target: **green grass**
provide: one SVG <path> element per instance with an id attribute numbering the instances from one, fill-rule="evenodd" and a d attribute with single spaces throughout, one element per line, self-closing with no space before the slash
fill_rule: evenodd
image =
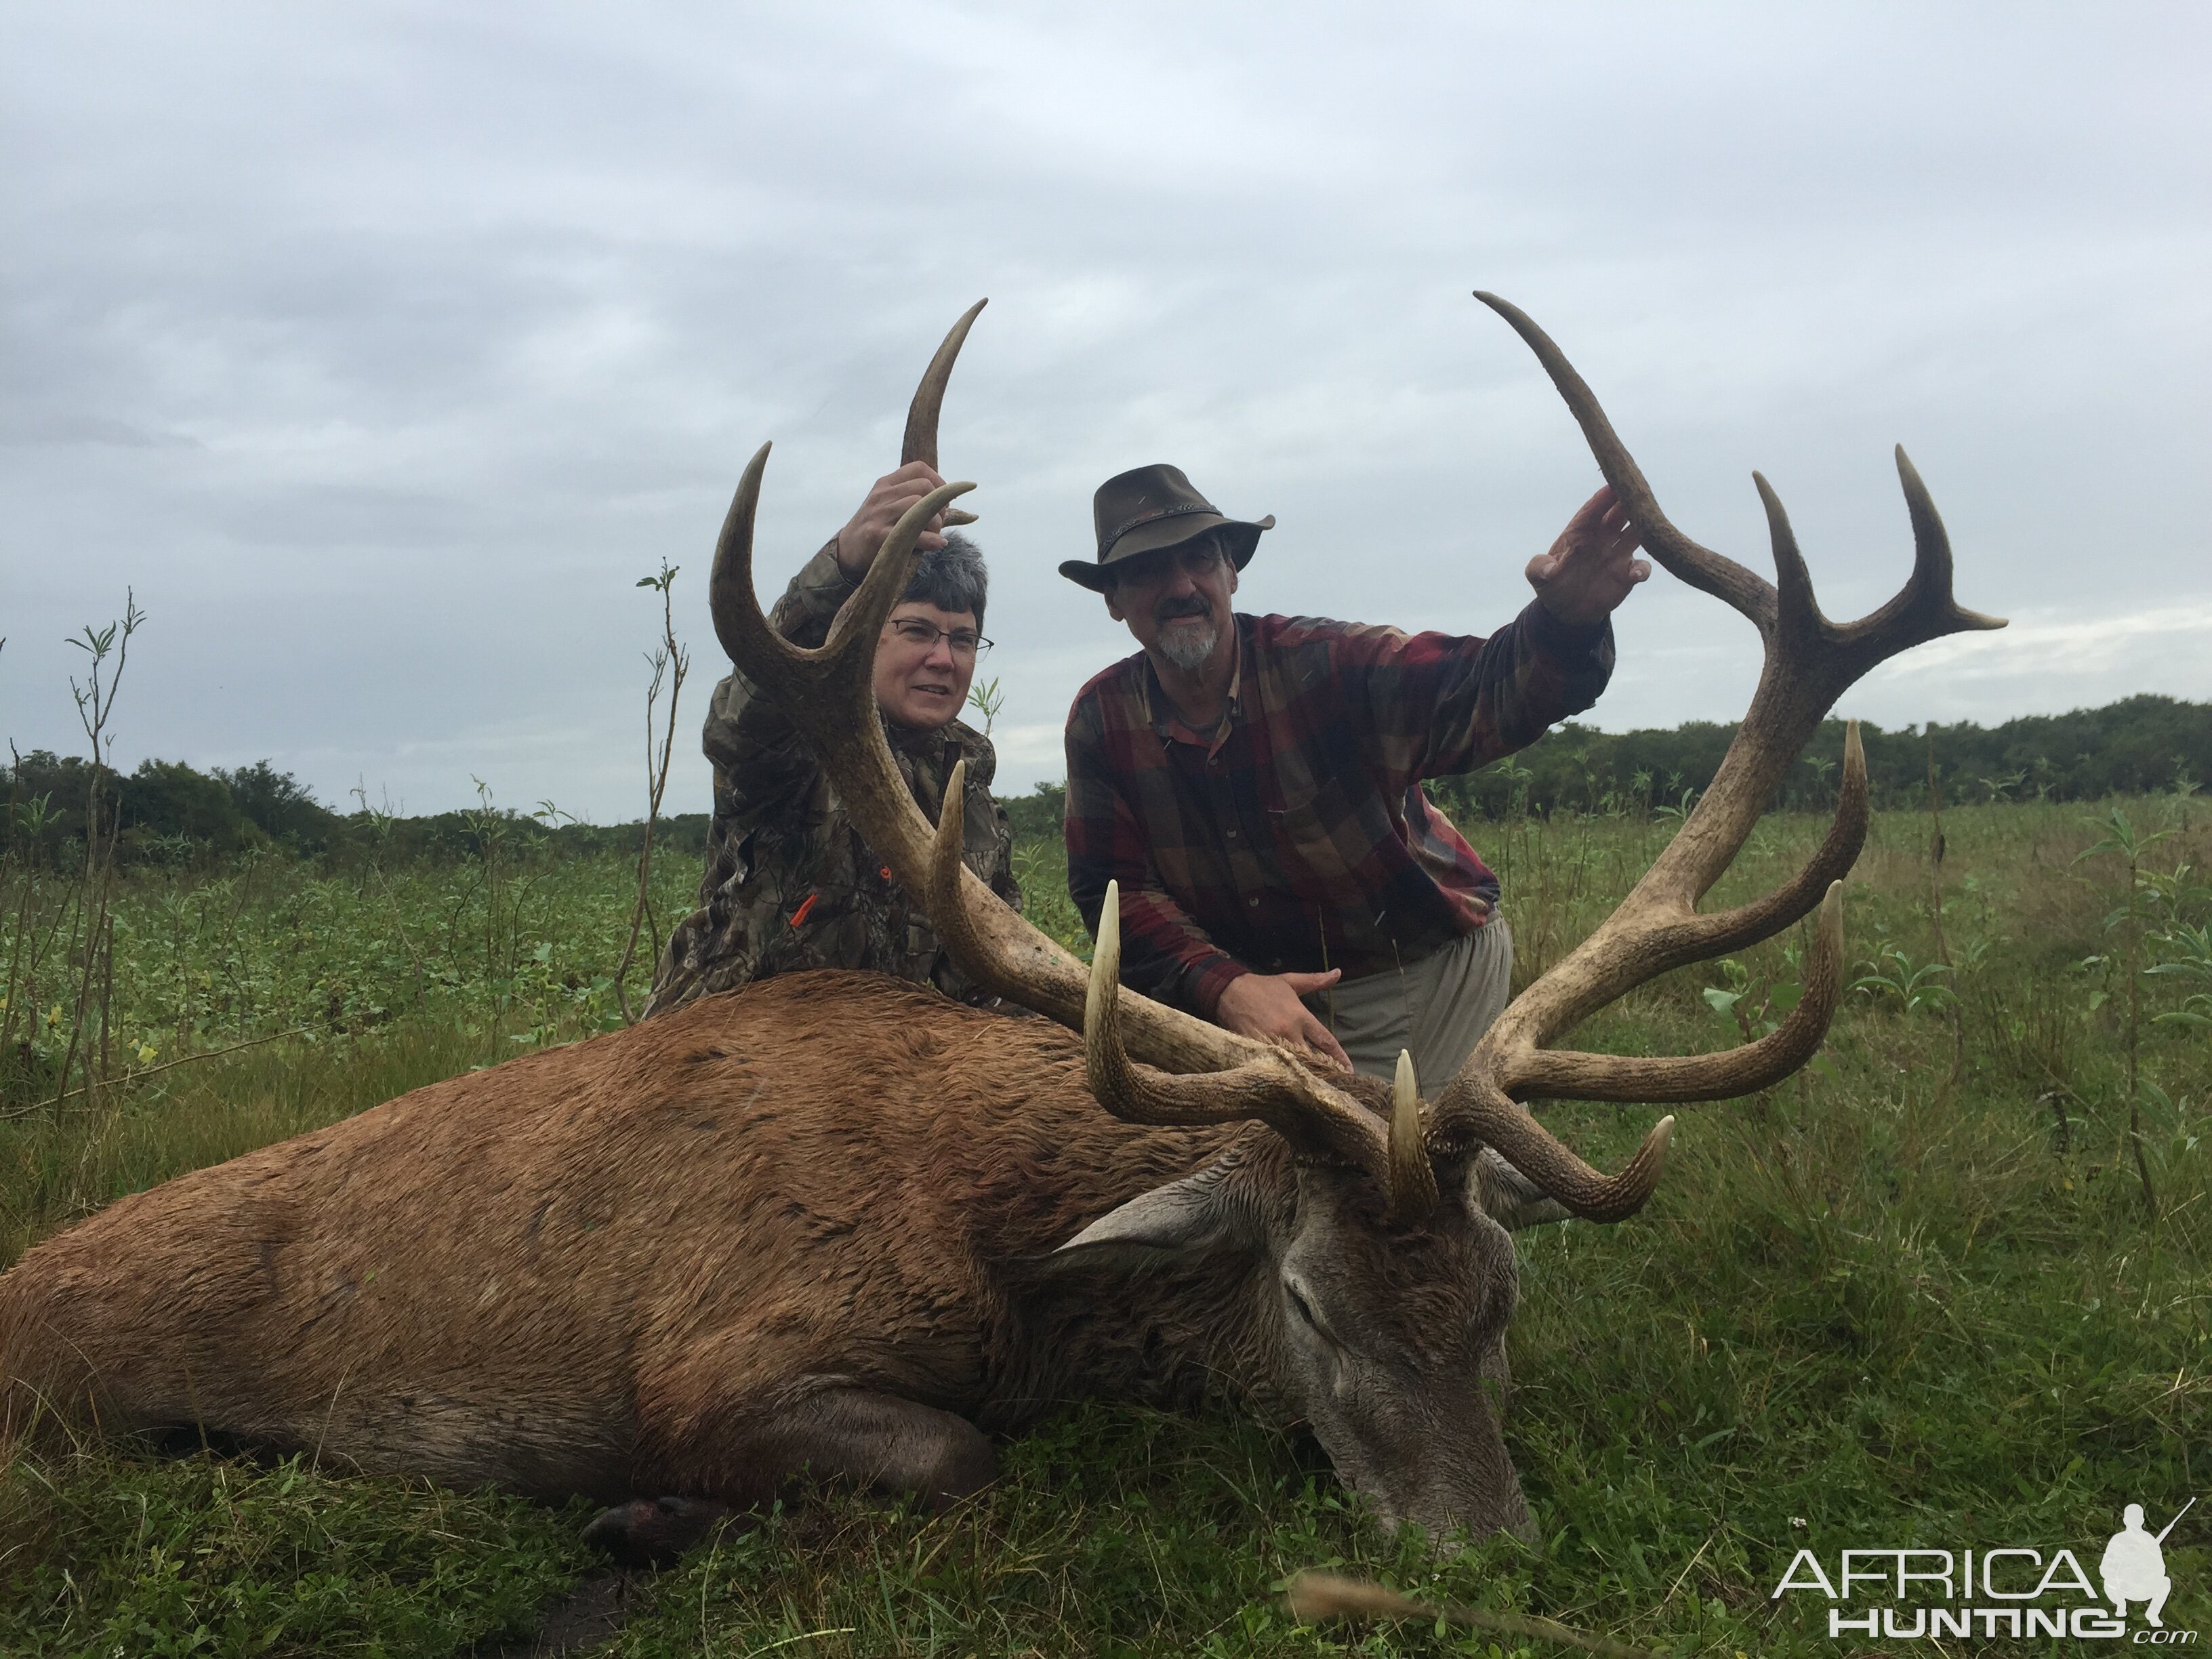
<path id="1" fill-rule="evenodd" d="M 1884 1546 L 2071 1547 L 2090 1571 L 2125 1502 L 2146 1503 L 2154 1528 L 2212 1480 L 2211 1066 L 2203 1031 L 2153 1016 L 2181 1009 L 2185 977 L 2142 978 L 2140 1116 L 2158 1209 L 2147 1209 L 2126 1134 L 2127 893 L 2114 858 L 2075 859 L 2100 836 L 2089 809 L 1994 805 L 1947 812 L 1942 896 L 1957 1012 L 1873 989 L 1847 998 L 1820 1066 L 1753 1101 L 1682 1109 L 1667 1177 L 1646 1213 L 1616 1228 L 1574 1224 L 1524 1233 L 1509 1439 L 1542 1537 L 1444 1550 L 1382 1536 L 1345 1497 L 1310 1441 L 1226 1410 L 1194 1419 L 1088 1405 L 1003 1448 L 1006 1478 L 956 1514 L 935 1518 L 851 1498 L 808 1493 L 633 1589 L 612 1654 L 1538 1653 L 1426 1626 L 1314 1631 L 1290 1624 L 1273 1591 L 1291 1571 L 1329 1564 L 1441 1599 L 1537 1613 L 1675 1654 L 1839 1654 L 1814 1598 L 1768 1596 L 1796 1549 Z M 93 1447 L 0 1475 L 0 1650 L 75 1653 L 485 1653 L 592 1565 L 574 1542 L 580 1516 L 476 1495 L 192 1458 L 163 1464 Z M 0 1257 L 119 1193 L 342 1115 L 487 1058 L 515 1033 L 586 1030 L 627 889 L 614 860 L 562 874 L 508 952 L 507 981 L 467 972 L 467 872 L 422 872 L 356 901 L 460 915 L 451 983 L 414 999 L 415 959 L 375 968 L 368 921 L 351 936 L 385 1018 L 178 1068 L 96 1109 L 0 1122 Z M 1570 947 L 1639 873 L 1668 826 L 1603 817 L 1481 826 L 1475 838 L 1504 876 L 1524 973 Z M 1796 983 L 1793 937 L 1636 992 L 1577 1039 L 1598 1048 L 1675 1052 L 1723 1046 Z M 1853 963 L 1936 956 L 1925 817 L 1882 814 L 1849 889 L 1845 922 Z M 2172 1627 L 2212 1627 L 2212 1521 L 2202 1502 L 2166 1542 Z M 1765 821 L 1719 899 L 1771 887 L 1815 840 L 1819 821 L 1791 814 Z M 1547 1121 L 1595 1162 L 1619 1161 L 1656 1115 L 1644 1109 L 1559 1105 Z M 2204 866 L 2203 809 L 2160 799 L 2126 804 L 2136 823 L 2171 830 L 2143 869 Z M 2188 876 L 2137 896 L 2148 963 L 2174 919 L 2206 921 L 2206 893 Z M 286 935 L 257 902 L 239 906 L 239 974 L 283 976 L 264 960 Z M 1066 928 L 1055 847 L 1022 852 L 1034 918 Z M 544 945 L 579 984 L 532 1003 L 511 969 Z M 190 896 L 198 877 L 147 878 L 124 895 L 134 919 Z M 294 898 L 325 877 L 272 868 L 254 878 Z M 128 992 L 165 1032 L 178 1028 L 155 984 Z M 272 993 L 258 1018 L 273 1025 L 296 1008 Z"/>
<path id="2" fill-rule="evenodd" d="M 0 1603 L 0 1640 L 7 1652 L 140 1656 L 200 1654 L 422 1654 L 457 1652 L 483 1633 L 529 1630 L 544 1601 L 574 1580 L 580 1515 L 557 1515 L 509 1497 L 444 1492 L 420 1482 L 324 1479 L 294 1460 L 264 1469 L 204 1456 L 155 1464 L 89 1449 L 59 1467 L 17 1467 L 6 1487 L 19 1555 L 9 1561 L 9 1596 Z"/>

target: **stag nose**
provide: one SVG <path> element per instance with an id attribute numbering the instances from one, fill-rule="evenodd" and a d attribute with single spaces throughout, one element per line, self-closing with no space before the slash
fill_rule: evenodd
<path id="1" fill-rule="evenodd" d="M 1434 1545 L 1460 1532 L 1477 1540 L 1504 1531 L 1531 1542 L 1537 1535 L 1518 1477 L 1504 1444 L 1500 1425 L 1488 1400 L 1462 1398 L 1453 1409 L 1438 1412 L 1425 1424 L 1416 1448 L 1401 1444 L 1395 1454 L 1358 1470 L 1351 1482 L 1385 1527 L 1395 1532 L 1411 1523 L 1420 1526 Z"/>
<path id="2" fill-rule="evenodd" d="M 1429 1489 L 1416 1494 L 1401 1508 L 1369 1500 L 1385 1528 L 1395 1534 L 1408 1524 L 1421 1526 L 1433 1549 L 1443 1549 L 1447 1540 L 1462 1533 L 1477 1541 L 1499 1533 L 1509 1533 L 1525 1543 L 1535 1543 L 1540 1535 L 1518 1482 L 1510 1473 L 1504 1486 L 1474 1492 Z"/>

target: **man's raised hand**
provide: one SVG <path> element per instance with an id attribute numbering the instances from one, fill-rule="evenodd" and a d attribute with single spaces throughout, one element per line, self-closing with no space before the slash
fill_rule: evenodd
<path id="1" fill-rule="evenodd" d="M 907 509 L 945 482 L 937 471 L 926 462 L 914 461 L 877 480 L 852 518 L 837 535 L 836 559 L 847 577 L 857 583 L 866 576 L 881 545 Z M 941 513 L 930 520 L 915 543 L 919 550 L 933 551 L 945 547 L 944 516 Z"/>
<path id="2" fill-rule="evenodd" d="M 1528 562 L 1526 574 L 1544 607 L 1556 620 L 1572 627 L 1591 627 L 1604 621 L 1635 586 L 1647 579 L 1652 568 L 1648 562 L 1633 556 L 1642 536 L 1608 484 L 1601 488 L 1574 515 L 1548 552 Z"/>
<path id="3" fill-rule="evenodd" d="M 1309 1051 L 1319 1059 L 1348 1072 L 1353 1069 L 1348 1055 L 1332 1033 L 1299 1001 L 1300 997 L 1323 990 L 1337 983 L 1341 970 L 1333 969 L 1324 973 L 1293 973 L 1274 975 L 1246 973 L 1233 979 L 1223 991 L 1216 1008 L 1216 1023 L 1240 1035 Z"/>

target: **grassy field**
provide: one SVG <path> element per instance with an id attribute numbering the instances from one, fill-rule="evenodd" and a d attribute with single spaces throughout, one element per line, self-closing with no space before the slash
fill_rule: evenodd
<path id="1" fill-rule="evenodd" d="M 1298 1568 L 1330 1565 L 1462 1604 L 1539 1613 L 1669 1654 L 1908 1652 L 1922 1644 L 1830 1640 L 1818 1596 L 1770 1595 L 1801 1547 L 1833 1572 L 1843 1547 L 2070 1547 L 2090 1571 L 2130 1500 L 2158 1527 L 2212 1480 L 2212 961 L 2205 804 L 2172 797 L 2087 806 L 1988 805 L 1947 811 L 1940 866 L 1924 815 L 1880 815 L 1846 899 L 1855 989 L 1816 1067 L 1754 1100 L 1682 1109 L 1668 1175 L 1645 1214 L 1615 1228 L 1573 1224 L 1525 1232 L 1508 1437 L 1541 1539 L 1442 1548 L 1376 1531 L 1294 1427 L 1085 1406 L 1003 1449 L 1004 1480 L 951 1516 L 809 1493 L 657 1576 L 610 1581 L 574 1540 L 583 1513 L 286 1465 L 135 1461 L 99 1446 L 0 1472 L 0 1652 L 46 1654 L 526 1654 L 548 1607 L 579 1650 L 628 1655 L 1537 1653 L 1558 1649 L 1419 1624 L 1317 1630 L 1293 1625 L 1275 1591 Z M 362 1109 L 410 1087 L 617 1019 L 607 976 L 629 918 L 627 866 L 516 852 L 503 868 L 469 866 L 333 876 L 283 861 L 131 877 L 118 893 L 111 1043 L 144 1075 L 131 1088 L 45 1107 L 27 1048 L 0 1115 L 0 1261 L 119 1194 Z M 1663 818 L 1565 817 L 1479 825 L 1476 841 L 1503 873 L 1524 977 L 1570 947 L 1631 884 L 1673 827 Z M 1583 1034 L 1586 1046 L 1651 1053 L 1711 1048 L 1757 1032 L 1794 1000 L 1796 938 L 1638 991 Z M 2212 1628 L 2212 1507 L 2200 1503 L 2166 1541 L 2171 1627 Z M 1762 823 L 1721 897 L 1770 888 L 1818 838 L 1818 818 L 1779 814 Z M 1596 1163 L 1617 1164 L 1656 1115 L 1644 1109 L 1559 1105 L 1547 1121 Z M 1056 848 L 1020 853 L 1034 917 L 1067 931 Z M 659 912 L 679 909 L 695 872 L 663 869 Z M 62 1038 L 39 994 L 37 1047 Z"/>

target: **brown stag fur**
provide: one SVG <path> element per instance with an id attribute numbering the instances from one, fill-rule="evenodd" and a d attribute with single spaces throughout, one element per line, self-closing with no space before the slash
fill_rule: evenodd
<path id="1" fill-rule="evenodd" d="M 35 1248 L 0 1279 L 0 1359 L 5 1427 L 87 1420 L 108 1431 L 195 1427 L 222 1441 L 313 1452 L 326 1462 L 562 1497 L 685 1492 L 751 1502 L 795 1471 L 805 1451 L 760 1431 L 815 1391 L 857 1389 L 1005 1428 L 1076 1395 L 1186 1402 L 1219 1380 L 1267 1400 L 1281 1301 L 1262 1252 L 1116 1273 L 1110 1298 L 1044 1260 L 1101 1215 L 1237 1147 L 1231 1179 L 1249 1206 L 1294 1205 L 1297 1180 L 1282 1140 L 1263 1130 L 1139 1127 L 1102 1114 L 1085 1084 L 1081 1038 L 1048 1021 L 977 1012 L 901 981 L 841 972 L 778 977 L 627 1030 L 422 1088 L 353 1118 L 132 1195 Z M 1425 1281 L 1401 1316 L 1412 1333 L 1468 1331 L 1480 1282 L 1420 1271 L 1417 1249 L 1380 1277 Z M 1285 1217 L 1255 1215 L 1249 1237 L 1284 1235 Z"/>

